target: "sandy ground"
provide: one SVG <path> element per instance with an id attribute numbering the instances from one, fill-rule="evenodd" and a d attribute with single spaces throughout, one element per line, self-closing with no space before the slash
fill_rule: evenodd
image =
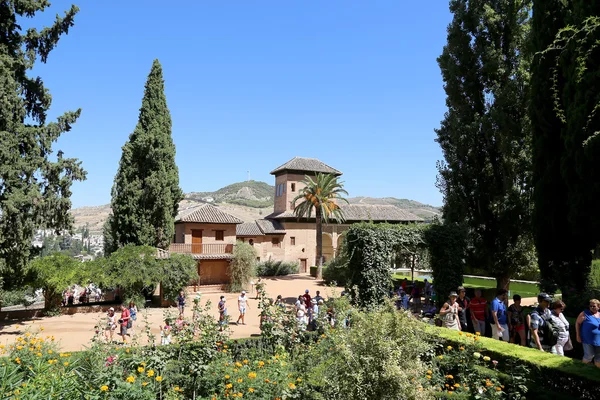
<path id="1" fill-rule="evenodd" d="M 63 351 L 75 351 L 85 349 L 94 335 L 94 327 L 100 320 L 105 321 L 105 313 L 79 313 L 72 315 L 65 315 L 54 317 L 46 317 L 30 320 L 2 322 L 0 326 L 0 344 L 12 344 L 18 335 L 23 334 L 27 331 L 36 332 L 43 328 L 42 336 L 53 336 Z M 263 279 L 266 284 L 266 290 L 270 297 L 274 298 L 281 293 L 287 304 L 294 304 L 296 298 L 308 288 L 312 297 L 318 289 L 322 292 L 320 296 L 327 297 L 340 292 L 342 288 L 332 288 L 325 286 L 308 275 L 293 275 L 289 276 Z M 248 337 L 260 334 L 258 301 L 254 299 L 256 293 L 249 293 L 247 314 L 245 319 L 246 325 L 240 325 L 230 324 L 232 338 Z M 236 321 L 239 315 L 237 304 L 238 293 L 224 293 L 212 288 L 207 288 L 206 293 L 202 293 L 202 303 L 211 300 L 214 318 L 218 318 L 217 304 L 221 295 L 225 295 L 231 321 Z M 161 308 L 148 308 L 147 311 L 152 333 L 157 336 L 157 344 L 159 339 L 160 327 L 164 320 L 164 315 L 167 309 Z M 195 293 L 190 289 L 187 294 L 185 317 L 191 317 L 192 311 L 192 303 Z M 134 326 L 134 334 L 141 334 L 144 328 L 142 312 L 138 312 L 137 326 Z M 170 308 L 172 315 L 177 315 L 177 308 Z M 198 290 L 202 292 L 202 286 Z M 145 338 L 140 342 L 146 342 Z"/>

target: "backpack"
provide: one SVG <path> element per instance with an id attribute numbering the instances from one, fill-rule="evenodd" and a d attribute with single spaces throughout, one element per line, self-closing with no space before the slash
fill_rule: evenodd
<path id="1" fill-rule="evenodd" d="M 538 334 L 540 338 L 542 344 L 546 346 L 552 346 L 556 345 L 558 339 L 559 333 L 559 328 L 552 320 L 551 316 L 541 315 L 535 310 L 530 313 L 533 314 L 537 314 L 543 320 L 543 324 L 538 328 Z"/>

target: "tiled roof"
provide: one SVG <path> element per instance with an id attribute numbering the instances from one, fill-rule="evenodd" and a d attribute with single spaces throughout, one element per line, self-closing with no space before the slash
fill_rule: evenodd
<path id="1" fill-rule="evenodd" d="M 236 228 L 236 236 L 262 236 L 264 235 L 255 221 L 253 222 L 249 222 L 237 225 Z"/>
<path id="2" fill-rule="evenodd" d="M 341 209 L 346 222 L 372 221 L 377 222 L 421 222 L 423 219 L 407 211 L 392 205 L 346 204 L 341 204 Z M 275 219 L 296 218 L 295 214 L 289 210 L 282 213 L 272 213 L 265 218 Z"/>
<path id="3" fill-rule="evenodd" d="M 319 160 L 314 158 L 310 158 L 294 157 L 294 158 L 270 172 L 270 174 L 275 175 L 279 173 L 287 170 L 292 171 L 315 172 L 319 172 L 324 173 L 333 174 L 337 176 L 342 175 L 342 173 Z"/>
<path id="4" fill-rule="evenodd" d="M 231 259 L 233 258 L 233 254 L 192 254 L 192 258 L 196 260 L 210 260 L 227 259 Z"/>
<path id="5" fill-rule="evenodd" d="M 180 210 L 180 211 L 175 220 L 176 223 L 180 222 L 199 223 L 209 223 L 232 224 L 241 224 L 243 221 L 232 215 L 220 210 L 220 209 L 210 204 L 202 204 L 202 205 Z"/>
<path id="6" fill-rule="evenodd" d="M 286 232 L 281 223 L 275 220 L 267 219 L 259 219 L 261 220 L 256 220 L 256 224 L 259 226 L 261 231 L 265 234 L 285 234 Z"/>

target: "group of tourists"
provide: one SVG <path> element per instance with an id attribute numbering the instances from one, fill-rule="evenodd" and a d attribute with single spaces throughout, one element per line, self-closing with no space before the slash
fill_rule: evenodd
<path id="1" fill-rule="evenodd" d="M 104 330 L 104 334 L 105 340 L 111 343 L 114 341 L 114 333 L 119 327 L 119 331 L 118 335 L 120 335 L 123 343 L 127 343 L 127 337 L 133 335 L 133 331 L 134 323 L 137 319 L 137 307 L 134 301 L 130 301 L 129 305 L 121 304 L 120 307 L 121 315 L 119 319 L 116 319 L 115 311 L 114 307 L 110 307 L 107 313 L 107 321 Z"/>
<path id="2" fill-rule="evenodd" d="M 483 297 L 480 289 L 475 289 L 475 296 L 472 300 L 467 297 L 465 288 L 461 286 L 451 293 L 439 312 L 442 325 L 450 329 L 485 335 L 489 323 L 492 338 L 534 348 L 564 357 L 564 351 L 572 350 L 573 346 L 570 333 L 570 324 L 563 314 L 565 303 L 558 299 L 554 299 L 546 293 L 540 293 L 537 297 L 537 306 L 527 314 L 521 304 L 521 296 L 515 294 L 511 305 L 507 307 L 509 293 L 504 289 L 498 289 L 495 297 L 488 306 L 487 300 Z M 583 362 L 588 363 L 594 362 L 600 368 L 600 301 L 593 299 L 589 301 L 589 308 L 580 313 L 575 323 L 576 341 L 582 343 L 584 352 Z"/>

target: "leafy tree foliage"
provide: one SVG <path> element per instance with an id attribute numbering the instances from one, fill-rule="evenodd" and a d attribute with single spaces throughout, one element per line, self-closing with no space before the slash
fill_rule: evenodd
<path id="1" fill-rule="evenodd" d="M 498 287 L 508 288 L 511 275 L 528 262 L 532 247 L 531 229 L 530 184 L 530 129 L 527 115 L 529 60 L 527 45 L 529 25 L 530 2 L 518 0 L 499 0 L 480 2 L 465 0 L 451 0 L 450 9 L 454 16 L 448 28 L 448 41 L 438 61 L 445 85 L 447 111 L 440 128 L 436 130 L 445 161 L 438 164 L 439 176 L 438 185 L 444 196 L 443 217 L 448 223 L 463 223 L 467 224 L 471 260 L 497 278 Z"/>
<path id="2" fill-rule="evenodd" d="M 57 152 L 55 161 L 50 158 L 53 151 L 52 147 L 63 132 L 68 132 L 79 116 L 80 110 L 65 113 L 54 122 L 46 123 L 47 113 L 51 105 L 51 96 L 40 77 L 30 77 L 27 72 L 33 68 L 38 57 L 44 64 L 63 34 L 67 34 L 73 25 L 78 8 L 74 5 L 61 17 L 57 16 L 53 25 L 39 30 L 30 27 L 24 34 L 17 18 L 32 17 L 49 6 L 48 1 L 20 0 L 0 1 L 0 144 L 0 239 L 0 270 L 6 287 L 10 288 L 22 283 L 24 269 L 30 257 L 32 239 L 36 228 L 47 228 L 59 231 L 72 228 L 72 218 L 69 214 L 72 181 L 84 180 L 86 174 L 78 160 L 64 157 L 62 150 Z"/>
<path id="3" fill-rule="evenodd" d="M 28 268 L 34 278 L 32 283 L 35 287 L 42 288 L 44 292 L 45 304 L 45 309 L 50 309 L 56 307 L 60 304 L 62 291 L 66 288 L 73 284 L 84 284 L 90 278 L 86 263 L 83 263 L 65 254 L 57 253 L 52 255 L 35 259 L 30 264 Z"/>
<path id="4" fill-rule="evenodd" d="M 400 249 L 404 253 L 418 254 L 424 247 L 423 233 L 428 227 L 424 225 L 401 225 L 362 223 L 353 225 L 346 233 L 347 252 L 349 257 L 347 277 L 347 284 L 354 299 L 360 306 L 370 306 L 382 303 L 388 295 L 392 285 L 390 267 L 391 269 L 392 260 Z"/>
<path id="5" fill-rule="evenodd" d="M 292 203 L 295 215 L 299 218 L 303 217 L 310 218 L 314 209 L 316 222 L 317 262 L 318 266 L 317 275 L 317 279 L 322 279 L 322 273 L 323 258 L 322 251 L 323 247 L 322 242 L 322 226 L 323 222 L 328 223 L 330 218 L 332 218 L 339 222 L 344 220 L 343 213 L 337 202 L 349 202 L 342 195 L 348 195 L 347 191 L 343 189 L 343 182 L 339 182 L 337 177 L 332 174 L 317 173 L 315 177 L 306 176 L 302 183 L 304 185 L 297 196 L 293 199 Z"/>
<path id="6" fill-rule="evenodd" d="M 233 251 L 233 258 L 229 265 L 230 285 L 229 290 L 233 292 L 241 291 L 243 289 L 247 286 L 250 280 L 254 276 L 257 254 L 255 248 L 249 244 L 244 242 L 238 241 Z"/>
<path id="7" fill-rule="evenodd" d="M 180 290 L 184 288 L 193 281 L 199 278 L 198 274 L 197 263 L 190 255 L 171 253 L 168 259 L 157 260 L 160 268 L 158 269 L 160 276 L 156 278 L 160 281 L 163 292 L 163 297 L 172 301 L 176 300 Z"/>
<path id="8" fill-rule="evenodd" d="M 164 249 L 168 247 L 174 232 L 174 221 L 178 208 L 178 204 L 184 197 L 179 185 L 178 169 L 175 163 L 175 148 L 171 135 L 171 119 L 164 92 L 164 84 L 161 64 L 155 59 L 145 86 L 145 90 L 137 126 L 122 150 L 122 155 L 112 191 L 112 213 L 105 226 L 105 254 L 109 254 L 118 248 L 127 244 L 152 246 Z"/>
<path id="9" fill-rule="evenodd" d="M 465 227 L 457 224 L 442 224 L 436 223 L 431 225 L 424 232 L 424 240 L 427 245 L 430 257 L 430 263 L 432 271 L 432 276 L 437 296 L 438 306 L 441 306 L 446 300 L 451 291 L 456 291 L 458 286 L 462 286 L 466 251 L 467 231 Z"/>
<path id="10" fill-rule="evenodd" d="M 534 33 L 538 53 L 534 64 L 533 79 L 538 96 L 532 106 L 532 117 L 539 125 L 535 132 L 534 162 L 536 174 L 536 238 L 539 254 L 539 263 L 544 285 L 551 290 L 558 285 L 566 297 L 580 293 L 585 289 L 592 258 L 592 252 L 600 241 L 600 233 L 597 228 L 600 221 L 597 200 L 600 194 L 600 170 L 597 165 L 600 154 L 600 118 L 598 114 L 598 105 L 600 101 L 600 75 L 598 71 L 600 55 L 600 20 L 597 16 L 600 11 L 600 2 L 595 1 L 551 2 L 536 2 Z M 551 221 L 545 220 L 547 212 L 554 212 Z M 544 101 L 549 101 L 553 108 L 548 108 Z M 557 186 L 563 193 L 556 194 Z"/>

